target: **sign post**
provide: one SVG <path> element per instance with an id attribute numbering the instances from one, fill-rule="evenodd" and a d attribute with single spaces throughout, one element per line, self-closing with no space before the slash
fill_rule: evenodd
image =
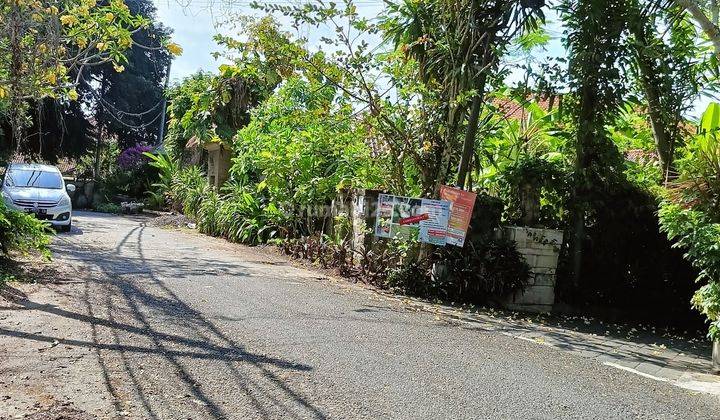
<path id="1" fill-rule="evenodd" d="M 375 234 L 379 237 L 390 238 L 398 237 L 407 239 L 414 238 L 422 242 L 442 246 L 446 244 L 448 226 L 450 215 L 450 202 L 442 200 L 435 200 L 379 194 Z"/>

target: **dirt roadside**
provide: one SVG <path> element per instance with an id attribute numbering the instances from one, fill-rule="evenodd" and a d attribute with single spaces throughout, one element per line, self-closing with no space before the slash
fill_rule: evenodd
<path id="1" fill-rule="evenodd" d="M 102 373 L 98 368 L 96 350 L 79 347 L 72 343 L 86 341 L 89 333 L 86 323 L 70 317 L 52 316 L 53 313 L 81 311 L 80 299 L 87 274 L 62 263 L 52 263 L 30 260 L 25 262 L 21 276 L 27 279 L 34 279 L 36 283 L 9 283 L 0 292 L 0 419 L 24 418 L 35 419 L 74 419 L 113 418 L 115 411 L 113 403 L 98 378 L 102 378 Z M 89 387 L 94 392 L 87 392 Z"/>

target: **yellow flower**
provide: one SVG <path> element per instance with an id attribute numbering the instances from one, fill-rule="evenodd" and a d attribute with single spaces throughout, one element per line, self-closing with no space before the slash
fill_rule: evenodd
<path id="1" fill-rule="evenodd" d="M 77 101 L 79 97 L 79 96 L 76 90 L 74 89 L 73 89 L 69 91 L 67 95 L 69 99 L 73 101 Z"/>
<path id="2" fill-rule="evenodd" d="M 8 91 L 2 86 L 0 86 L 0 99 L 3 99 L 7 97 L 8 93 Z"/>
<path id="3" fill-rule="evenodd" d="M 43 17 L 39 14 L 38 13 L 34 13 L 31 15 L 31 19 L 35 22 L 41 22 L 43 21 Z"/>
<path id="4" fill-rule="evenodd" d="M 79 38 L 75 40 L 75 42 L 79 48 L 83 49 L 87 47 L 87 40 L 84 38 Z"/>
<path id="5" fill-rule="evenodd" d="M 37 48 L 37 49 L 41 54 L 45 54 L 47 51 L 47 46 L 44 44 L 39 44 Z"/>
<path id="6" fill-rule="evenodd" d="M 425 141 L 423 144 L 423 151 L 426 153 L 428 153 L 432 151 L 432 143 L 428 141 Z"/>
<path id="7" fill-rule="evenodd" d="M 181 46 L 175 43 L 171 43 L 167 45 L 167 49 L 170 54 L 177 56 L 181 55 L 183 52 L 183 50 Z"/>
<path id="8" fill-rule="evenodd" d="M 118 73 L 122 73 L 125 69 L 123 65 L 120 65 L 115 63 L 113 64 L 114 70 Z"/>
<path id="9" fill-rule="evenodd" d="M 106 49 L 107 45 L 103 42 L 99 42 L 97 45 L 97 49 L 100 51 L 104 51 Z"/>
<path id="10" fill-rule="evenodd" d="M 47 81 L 52 84 L 57 84 L 57 75 L 54 73 L 49 73 L 46 78 Z"/>
<path id="11" fill-rule="evenodd" d="M 72 15 L 64 15 L 60 17 L 60 20 L 62 24 L 68 26 L 72 26 L 78 23 L 78 18 Z"/>
<path id="12" fill-rule="evenodd" d="M 112 22 L 113 21 L 115 17 L 113 13 L 108 12 L 105 16 L 105 19 L 110 22 Z"/>

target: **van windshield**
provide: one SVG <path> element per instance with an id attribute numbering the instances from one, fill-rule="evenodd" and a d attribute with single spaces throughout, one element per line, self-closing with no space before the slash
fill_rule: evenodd
<path id="1" fill-rule="evenodd" d="M 28 188 L 32 187 L 36 188 L 51 189 L 62 189 L 62 179 L 59 173 L 55 172 L 49 172 L 37 170 L 10 170 L 6 175 L 5 182 L 6 186 L 13 187 Z"/>

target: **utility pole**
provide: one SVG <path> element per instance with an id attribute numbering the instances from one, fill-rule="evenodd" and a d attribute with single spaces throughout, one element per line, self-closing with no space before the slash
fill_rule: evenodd
<path id="1" fill-rule="evenodd" d="M 166 95 L 169 85 L 169 81 L 170 75 L 171 70 L 172 58 L 170 58 L 167 68 L 164 89 L 162 93 L 163 96 L 161 109 L 160 122 L 158 141 L 157 142 L 156 147 L 161 147 L 163 143 L 165 127 L 166 115 L 167 102 Z"/>

